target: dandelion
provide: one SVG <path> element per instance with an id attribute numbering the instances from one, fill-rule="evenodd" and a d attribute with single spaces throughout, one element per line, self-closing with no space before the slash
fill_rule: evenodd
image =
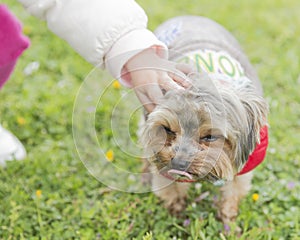
<path id="1" fill-rule="evenodd" d="M 120 89 L 121 88 L 121 84 L 116 80 L 114 80 L 114 82 L 112 84 L 113 88 L 116 89 Z"/>
<path id="2" fill-rule="evenodd" d="M 42 194 L 42 190 L 39 189 L 35 191 L 37 192 L 35 193 L 37 198 L 41 198 Z"/>
<path id="3" fill-rule="evenodd" d="M 23 32 L 25 35 L 29 35 L 30 34 L 32 30 L 31 31 L 31 27 L 27 26 L 24 26 L 23 28 Z"/>
<path id="4" fill-rule="evenodd" d="M 17 122 L 20 126 L 25 125 L 26 122 L 24 118 L 22 117 L 17 117 Z"/>
<path id="5" fill-rule="evenodd" d="M 114 152 L 112 150 L 108 150 L 106 153 L 106 159 L 110 162 L 112 162 L 114 159 Z"/>
<path id="6" fill-rule="evenodd" d="M 255 193 L 252 195 L 252 200 L 255 201 L 257 201 L 259 198 L 259 194 Z"/>

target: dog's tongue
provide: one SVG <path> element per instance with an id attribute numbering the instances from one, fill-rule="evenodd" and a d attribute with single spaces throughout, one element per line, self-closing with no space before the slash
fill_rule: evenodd
<path id="1" fill-rule="evenodd" d="M 176 170 L 177 169 L 172 169 L 168 171 L 169 176 L 170 175 L 175 175 L 173 174 L 178 175 L 184 176 L 191 180 L 193 179 L 192 175 L 184 171 Z"/>

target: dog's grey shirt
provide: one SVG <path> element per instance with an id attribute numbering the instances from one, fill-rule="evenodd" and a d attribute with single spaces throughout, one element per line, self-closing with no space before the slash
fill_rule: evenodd
<path id="1" fill-rule="evenodd" d="M 173 18 L 165 22 L 156 29 L 155 33 L 158 38 L 168 46 L 169 50 L 169 56 L 170 60 L 180 62 L 191 63 L 196 67 L 199 72 L 203 71 L 208 73 L 217 74 L 221 74 L 225 77 L 229 77 L 238 82 L 240 79 L 245 78 L 250 79 L 257 90 L 258 93 L 262 95 L 262 88 L 255 70 L 242 50 L 236 39 L 225 29 L 222 26 L 211 20 L 203 17 L 193 16 L 183 16 L 179 17 Z"/>

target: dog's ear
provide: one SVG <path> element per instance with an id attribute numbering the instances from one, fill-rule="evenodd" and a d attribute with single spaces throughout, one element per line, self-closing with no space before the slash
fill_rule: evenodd
<path id="1" fill-rule="evenodd" d="M 249 92 L 240 92 L 239 96 L 246 113 L 247 125 L 242 128 L 243 130 L 240 137 L 238 146 L 237 153 L 236 163 L 240 166 L 247 162 L 249 156 L 254 150 L 257 144 L 260 143 L 260 132 L 263 127 L 267 125 L 267 121 L 268 107 L 267 103 L 264 98 L 258 95 L 253 91 Z"/>
<path id="2" fill-rule="evenodd" d="M 140 137 L 140 143 L 145 147 L 145 151 L 150 150 L 149 154 L 153 154 L 153 151 L 156 151 L 157 149 L 161 149 L 165 144 L 167 137 L 166 132 L 165 132 L 163 127 L 167 118 L 168 120 L 172 119 L 172 114 L 167 111 L 163 111 L 159 107 L 149 114 L 147 114 L 147 116 L 145 120 L 141 126 Z"/>

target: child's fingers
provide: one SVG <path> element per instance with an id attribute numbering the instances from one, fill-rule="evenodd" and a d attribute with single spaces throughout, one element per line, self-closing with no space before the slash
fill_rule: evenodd
<path id="1" fill-rule="evenodd" d="M 175 68 L 182 72 L 186 75 L 191 74 L 189 73 L 194 72 L 196 71 L 191 65 L 184 63 L 179 63 L 175 65 Z"/>
<path id="2" fill-rule="evenodd" d="M 174 83 L 175 81 L 178 86 L 179 86 L 179 85 L 185 88 L 189 87 L 191 84 L 188 77 L 182 72 L 176 69 L 172 70 L 174 71 L 169 71 L 168 74 L 170 78 L 171 78 Z"/>

